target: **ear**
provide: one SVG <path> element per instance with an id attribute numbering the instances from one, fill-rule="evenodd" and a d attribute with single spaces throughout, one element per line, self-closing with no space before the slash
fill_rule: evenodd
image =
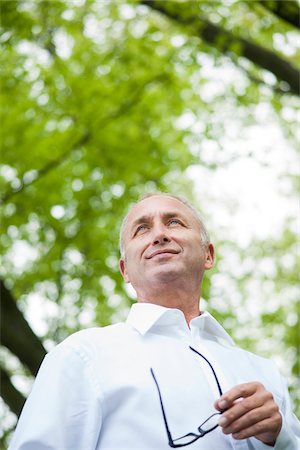
<path id="1" fill-rule="evenodd" d="M 204 264 L 205 270 L 208 270 L 212 268 L 214 264 L 215 256 L 215 251 L 214 247 L 212 243 L 210 243 L 207 247 L 205 251 L 205 266 Z"/>
<path id="2" fill-rule="evenodd" d="M 120 258 L 119 265 L 120 271 L 122 275 L 125 282 L 127 283 L 131 282 L 130 281 L 126 267 L 126 265 L 125 260 L 121 259 Z"/>

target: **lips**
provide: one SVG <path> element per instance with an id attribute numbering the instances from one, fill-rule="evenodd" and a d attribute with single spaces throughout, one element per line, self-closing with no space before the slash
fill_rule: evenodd
<path id="1" fill-rule="evenodd" d="M 176 254 L 179 252 L 173 249 L 159 249 L 155 251 L 153 251 L 148 257 L 147 255 L 146 259 L 150 259 L 157 255 L 162 254 Z"/>

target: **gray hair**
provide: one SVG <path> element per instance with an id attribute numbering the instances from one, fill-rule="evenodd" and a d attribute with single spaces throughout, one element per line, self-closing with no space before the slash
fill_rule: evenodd
<path id="1" fill-rule="evenodd" d="M 124 242 L 124 234 L 125 228 L 127 224 L 129 215 L 133 208 L 139 203 L 144 200 L 153 196 L 163 196 L 170 197 L 179 201 L 188 207 L 192 212 L 194 216 L 200 224 L 200 233 L 202 241 L 205 246 L 208 246 L 210 242 L 209 234 L 205 226 L 202 218 L 198 212 L 190 202 L 183 197 L 176 196 L 165 192 L 152 192 L 141 196 L 138 201 L 132 204 L 123 220 L 120 228 L 119 241 L 119 246 L 122 259 L 125 257 Z"/>

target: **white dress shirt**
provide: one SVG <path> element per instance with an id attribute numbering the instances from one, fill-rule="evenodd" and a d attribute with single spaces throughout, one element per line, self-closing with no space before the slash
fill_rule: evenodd
<path id="1" fill-rule="evenodd" d="M 216 374 L 223 392 L 238 384 L 250 381 L 260 381 L 273 394 L 283 417 L 283 425 L 275 446 L 275 450 L 300 450 L 300 426 L 292 412 L 288 393 L 284 382 L 273 362 L 257 356 L 236 347 L 227 333 L 210 314 L 206 312 L 192 320 L 189 328 L 182 311 L 139 302 L 132 307 L 126 322 L 102 328 L 93 328 L 81 331 L 72 335 L 56 347 L 45 357 L 29 397 L 25 405 L 10 445 L 9 450 L 165 450 L 170 449 L 156 385 L 150 371 L 152 369 L 159 385 L 169 427 L 173 440 L 191 432 L 197 432 L 198 426 L 216 411 L 212 405 L 219 396 L 218 387 L 209 364 L 190 347 L 201 353 L 211 364 Z M 185 448 L 189 450 L 268 450 L 272 448 L 253 438 L 242 440 L 234 440 L 231 435 L 226 437 L 219 427 Z"/>

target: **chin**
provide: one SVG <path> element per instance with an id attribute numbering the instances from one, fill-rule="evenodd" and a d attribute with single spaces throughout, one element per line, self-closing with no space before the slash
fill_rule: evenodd
<path id="1" fill-rule="evenodd" d="M 155 271 L 153 271 L 152 275 L 152 279 L 156 281 L 157 282 L 162 282 L 173 281 L 179 277 L 181 273 L 177 266 L 175 269 L 173 265 L 173 267 L 168 266 L 168 264 L 164 264 L 159 267 L 157 267 Z"/>

